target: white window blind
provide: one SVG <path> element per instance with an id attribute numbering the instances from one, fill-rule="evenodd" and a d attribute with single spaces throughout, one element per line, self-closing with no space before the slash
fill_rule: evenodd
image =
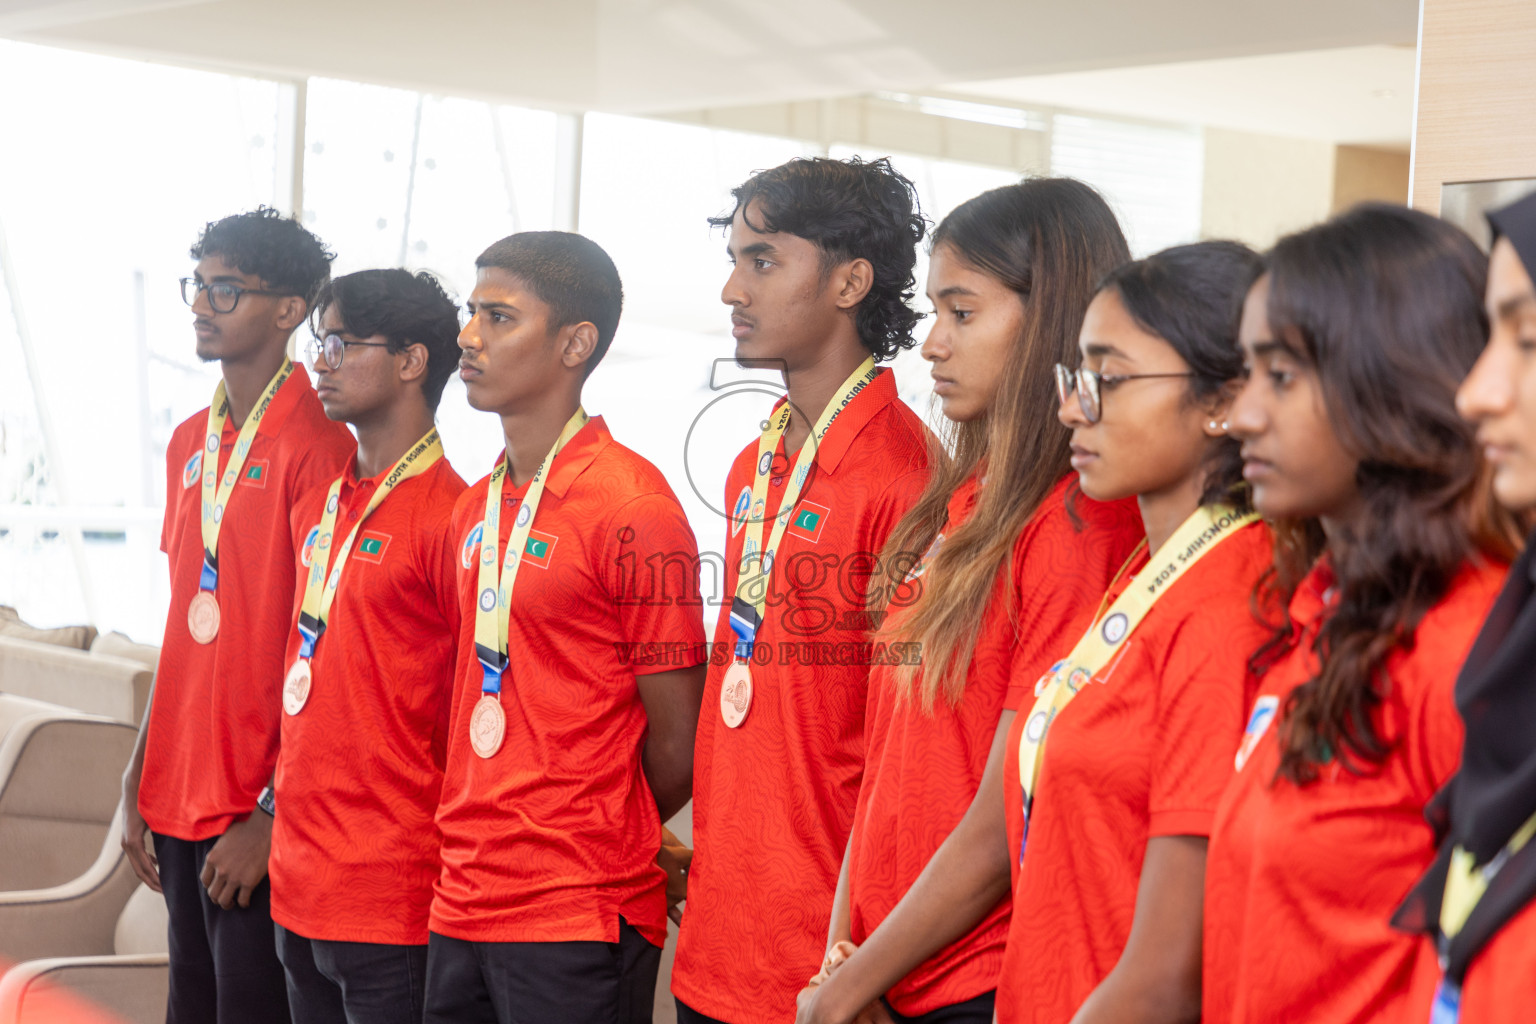
<path id="1" fill-rule="evenodd" d="M 1052 119 L 1051 173 L 1078 178 L 1100 189 L 1119 217 L 1133 255 L 1139 258 L 1175 244 L 1199 240 L 1201 226 L 1203 174 L 1203 135 L 1200 128 L 1152 125 L 1057 113 Z"/>

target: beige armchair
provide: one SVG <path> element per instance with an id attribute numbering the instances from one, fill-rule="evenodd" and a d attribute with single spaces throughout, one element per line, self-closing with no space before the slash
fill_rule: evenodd
<path id="1" fill-rule="evenodd" d="M 80 877 L 98 860 L 120 801 L 122 772 L 128 761 L 137 732 L 128 724 L 7 694 L 0 694 L 0 892 L 47 889 Z M 13 931 L 0 926 L 0 954 Z"/>
<path id="2" fill-rule="evenodd" d="M 166 912 L 163 897 L 140 884 L 116 919 L 109 948 L 97 953 L 51 957 L 18 964 L 0 977 L 0 1024 L 53 1024 L 62 1018 L 61 1008 L 68 1007 L 76 1012 L 69 1019 L 118 1024 L 161 1024 L 165 1018 L 168 989 L 168 957 L 166 953 Z M 54 916 L 68 919 L 81 908 L 69 910 L 54 906 Z M 79 937 L 82 950 L 97 940 L 83 931 Z M 91 1008 L 102 1012 L 100 1016 L 88 1015 Z M 0 904 L 0 921 L 4 920 L 4 904 Z M 1 900 L 22 894 L 6 894 Z M 120 866 L 127 863 L 119 855 Z"/>
<path id="3" fill-rule="evenodd" d="M 148 701 L 154 670 L 142 660 L 83 651 L 58 645 L 0 636 L 0 692 L 41 700 L 134 725 L 138 725 Z"/>

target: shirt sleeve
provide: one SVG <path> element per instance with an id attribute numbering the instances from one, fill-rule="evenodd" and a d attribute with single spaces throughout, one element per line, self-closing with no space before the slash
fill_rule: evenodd
<path id="1" fill-rule="evenodd" d="M 1246 653 L 1263 638 L 1257 625 L 1246 625 L 1234 615 L 1209 616 L 1216 609 L 1204 608 L 1185 618 L 1167 639 L 1164 658 L 1153 682 L 1158 688 L 1158 701 L 1149 705 L 1157 719 L 1147 725 L 1153 738 L 1148 806 L 1149 836 L 1209 835 L 1217 803 L 1233 771 L 1233 755 L 1242 735 Z M 1246 616 L 1246 605 L 1235 609 Z"/>
<path id="2" fill-rule="evenodd" d="M 1012 569 L 1017 613 L 1017 631 L 1004 709 L 1017 711 L 1027 709 L 1033 702 L 1036 681 L 1058 660 L 1067 656 L 1088 626 L 1115 573 L 1135 543 L 1110 515 L 1089 517 L 1079 531 L 1058 491 L 1050 496 L 1015 544 Z"/>
<path id="3" fill-rule="evenodd" d="M 615 512 L 605 533 L 607 550 L 604 560 L 605 584 L 619 614 L 621 637 L 629 664 L 637 676 L 696 666 L 706 660 L 702 600 L 699 581 L 700 562 L 695 538 L 677 501 L 669 495 L 651 492 L 633 499 Z"/>
<path id="4" fill-rule="evenodd" d="M 166 486 L 160 549 L 164 553 L 169 556 L 173 521 L 178 512 L 179 502 L 179 471 L 185 467 L 178 467 L 176 463 L 180 460 L 179 449 L 174 434 L 166 454 Z"/>

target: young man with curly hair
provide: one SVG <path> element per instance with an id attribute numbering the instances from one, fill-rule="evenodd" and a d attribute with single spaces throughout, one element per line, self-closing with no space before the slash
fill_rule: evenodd
<path id="1" fill-rule="evenodd" d="M 170 964 L 168 1022 L 270 1022 L 290 1019 L 282 966 L 276 957 L 266 876 L 273 823 L 269 784 L 277 757 L 281 687 L 296 565 L 289 513 L 301 495 L 332 480 L 350 461 L 355 445 L 346 428 L 327 419 L 304 370 L 287 359 L 287 344 L 329 276 L 330 252 L 297 222 L 263 208 L 210 223 L 189 254 L 198 264 L 181 289 L 193 312 L 197 355 L 221 363 L 222 377 L 211 405 L 176 427 L 167 449 L 167 497 L 162 539 L 171 574 L 171 601 L 155 686 L 124 781 L 122 845 L 137 876 L 167 899 Z"/>
<path id="2" fill-rule="evenodd" d="M 732 515 L 725 541 L 730 603 L 720 614 L 696 741 L 693 819 L 694 843 L 672 985 L 680 1021 L 789 1022 L 795 1018 L 797 994 L 822 961 L 828 918 L 862 778 L 865 695 L 871 661 L 905 655 L 871 645 L 870 603 L 882 607 L 898 595 L 869 593 L 887 537 L 921 492 L 928 478 L 931 435 L 898 396 L 891 369 L 875 365 L 912 346 L 915 249 L 926 232 L 912 183 L 884 161 L 814 159 L 798 159 L 756 175 L 734 190 L 735 209 L 712 223 L 728 229 L 727 248 L 733 267 L 721 295 L 731 314 L 738 363 L 782 370 L 788 393 L 731 466 L 724 500 Z"/>
<path id="3" fill-rule="evenodd" d="M 301 500 L 290 518 L 298 575 L 283 678 L 283 710 L 270 869 L 278 954 L 286 970 L 290 1005 L 296 1024 L 419 1024 L 423 1013 L 428 917 L 440 851 L 434 818 L 441 786 L 459 617 L 456 588 L 459 550 L 446 525 L 465 483 L 446 461 L 433 418 L 443 391 L 459 362 L 457 305 L 429 273 L 376 268 L 337 278 L 317 300 L 308 355 L 327 417 L 357 430 L 358 454 L 342 473 Z"/>

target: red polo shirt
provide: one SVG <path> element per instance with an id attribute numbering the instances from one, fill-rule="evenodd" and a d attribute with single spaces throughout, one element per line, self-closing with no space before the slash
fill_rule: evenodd
<path id="1" fill-rule="evenodd" d="M 1109 583 L 1144 535 L 1135 500 L 1099 504 L 1079 494 L 1074 503 L 1081 528 L 1073 523 L 1066 498 L 1075 476 L 1070 474 L 1056 486 L 1024 528 L 1003 571 L 1011 572 L 1015 597 L 1011 609 L 1001 599 L 1005 582 L 999 571 L 996 594 L 981 623 L 960 704 L 954 708 L 941 695 L 930 714 L 915 701 L 898 701 L 891 667 L 876 664 L 870 677 L 866 766 L 850 840 L 851 930 L 854 943 L 862 944 L 901 899 L 974 800 L 1003 709 L 1017 709 L 1023 687 L 1010 685 L 1016 679 L 1036 680 L 1087 628 Z M 911 1017 L 977 997 L 996 988 L 1009 923 L 1009 901 L 1004 900 L 967 934 L 934 955 L 895 986 L 886 996 L 898 1013 Z M 974 475 L 952 496 L 943 532 L 952 532 L 976 511 L 977 489 Z M 892 610 L 897 628 L 904 611 Z"/>
<path id="2" fill-rule="evenodd" d="M 1008 737 L 1004 793 L 1014 876 L 1013 912 L 996 1005 L 999 1022 L 1066 1022 L 1116 965 L 1129 938 L 1148 839 L 1161 836 L 1208 836 L 1216 804 L 1232 772 L 1232 754 L 1243 731 L 1246 658 L 1271 634 L 1250 607 L 1255 585 L 1272 560 L 1269 528 L 1254 522 L 1223 540 L 1159 598 L 1115 657 L 1092 680 L 1054 720 L 1043 753 L 1039 785 L 1022 865 L 1023 812 L 1018 753 L 1035 681 L 1018 678 L 1020 708 Z M 1135 581 L 1127 575 L 1104 599 L 1111 603 Z"/>
<path id="3" fill-rule="evenodd" d="M 719 711 L 720 686 L 735 643 L 728 619 L 746 530 L 733 521 L 727 526 L 724 592 L 696 743 L 693 815 L 694 858 L 671 989 L 688 1006 L 713 1018 L 733 1022 L 794 1021 L 796 995 L 818 968 L 825 949 L 830 910 L 864 766 L 864 722 L 870 651 L 865 598 L 870 574 L 889 534 L 919 495 L 928 478 L 928 431 L 897 395 L 891 371 L 886 368 L 838 416 L 819 448 L 791 526 L 786 529 L 757 641 L 773 655 L 752 669 L 753 701 L 744 723 L 734 730 L 725 725 Z M 749 500 L 758 457 L 756 440 L 740 452 L 727 479 L 726 508 Z M 780 444 L 765 504 L 764 542 L 778 512 L 793 459 Z"/>
<path id="4" fill-rule="evenodd" d="M 1376 733 L 1395 748 L 1384 764 L 1365 774 L 1351 773 L 1336 762 L 1323 767 L 1317 780 L 1304 788 L 1277 777 L 1279 712 L 1290 692 L 1317 672 L 1314 644 L 1327 611 L 1334 576 L 1326 564 L 1319 564 L 1298 587 L 1289 611 L 1298 636 L 1287 655 L 1264 675 L 1238 754 L 1237 769 L 1221 799 L 1212 831 L 1206 878 L 1204 961 L 1204 1020 L 1213 1024 L 1302 1020 L 1315 1023 L 1428 1021 L 1429 1005 L 1409 998 L 1411 978 L 1426 947 L 1421 937 L 1395 932 L 1388 923 L 1394 911 L 1434 858 L 1434 836 L 1423 815 L 1424 806 L 1458 766 L 1463 730 L 1453 702 L 1453 687 L 1459 668 L 1503 582 L 1506 567 L 1477 564 L 1464 567 L 1440 602 L 1422 618 L 1410 648 L 1397 647 L 1386 661 L 1383 700 L 1374 713 Z"/>
<path id="5" fill-rule="evenodd" d="M 1463 983 L 1458 1024 L 1506 1024 L 1530 1019 L 1536 1009 L 1536 900 L 1512 917 L 1470 961 Z M 1428 1005 L 1441 978 L 1441 972 L 1430 940 L 1425 938 L 1419 960 L 1420 971 L 1415 987 L 1418 1005 Z"/>
<path id="6" fill-rule="evenodd" d="M 666 936 L 665 875 L 656 863 L 661 823 L 640 762 L 648 725 L 636 676 L 698 666 L 705 657 L 696 543 L 673 492 L 657 468 L 613 440 L 599 416 L 580 430 L 555 460 L 531 530 L 529 554 L 517 577 L 509 621 L 509 660 L 499 700 L 506 716 L 505 742 L 493 757 L 483 760 L 469 746 L 469 722 L 484 676 L 473 649 L 480 525 L 484 517 L 489 476 L 462 493 L 451 519 L 459 560 L 460 627 L 447 764 L 437 820 L 442 833 L 441 869 L 431 913 L 430 930 L 467 941 L 618 941 L 620 917 L 659 947 Z M 499 551 L 503 552 L 526 488 L 505 488 Z"/>
<path id="7" fill-rule="evenodd" d="M 152 831 L 190 841 L 221 835 L 233 821 L 249 816 L 276 763 L 284 660 L 295 582 L 295 547 L 288 527 L 291 508 L 307 491 L 331 482 L 351 460 L 356 445 L 346 427 L 328 420 L 303 367 L 297 365 L 274 399 L 253 440 L 244 468 L 226 507 L 218 546 L 220 630 L 211 644 L 199 645 L 188 633 L 187 610 L 198 589 L 202 563 L 200 467 L 207 423 L 206 408 L 177 426 L 167 447 L 167 498 L 161 545 L 170 560 L 171 598 L 152 704 L 139 797 L 140 810 Z M 239 431 L 226 421 L 216 468 L 222 477 Z"/>
<path id="8" fill-rule="evenodd" d="M 350 553 L 324 631 L 311 659 L 312 691 L 298 715 L 283 715 L 275 790 L 280 809 L 274 821 L 270 866 L 273 919 L 283 926 L 310 939 L 397 944 L 426 944 L 428 913 L 438 869 L 439 837 L 434 821 L 441 786 L 459 621 L 457 585 L 458 545 L 447 524 L 465 484 L 444 458 L 423 473 L 399 483 L 366 520 Z M 296 662 L 301 644 L 297 621 L 327 492 L 320 486 L 301 499 L 290 520 L 299 561 L 286 665 Z M 331 553 L 343 543 L 389 471 L 359 482 L 352 464 L 344 472 Z"/>

